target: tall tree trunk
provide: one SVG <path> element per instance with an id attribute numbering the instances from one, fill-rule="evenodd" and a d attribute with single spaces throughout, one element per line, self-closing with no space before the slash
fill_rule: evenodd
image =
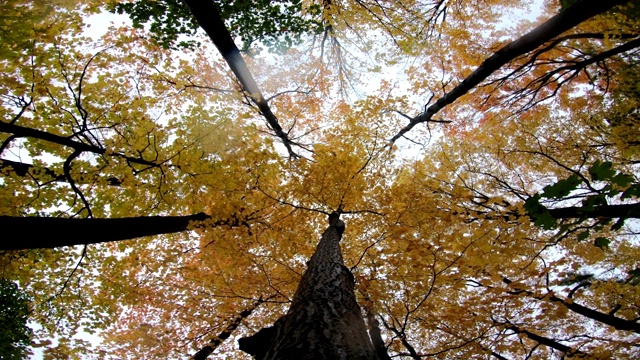
<path id="1" fill-rule="evenodd" d="M 354 292 L 354 279 L 349 269 L 345 267 L 339 245 L 345 225 L 339 218 L 339 213 L 334 213 L 329 216 L 329 226 L 323 234 L 314 254 L 308 264 L 308 268 L 302 278 L 287 314 L 277 320 L 274 326 L 262 329 L 253 336 L 240 339 L 240 349 L 251 354 L 258 360 L 278 360 L 357 359 L 376 360 L 377 356 L 368 334 L 360 307 L 357 303 Z"/>
<path id="2" fill-rule="evenodd" d="M 4 234 L 0 244 L 0 250 L 51 248 L 99 243 L 132 239 L 140 237 L 182 232 L 188 230 L 191 222 L 209 221 L 209 225 L 220 226 L 235 226 L 248 225 L 244 221 L 237 218 L 224 219 L 212 221 L 211 216 L 204 213 L 182 216 L 158 216 L 115 218 L 84 218 L 80 219 L 72 218 L 24 217 L 0 216 L 0 229 Z"/>
<path id="3" fill-rule="evenodd" d="M 206 32 L 235 75 L 250 98 L 256 105 L 266 120 L 269 126 L 282 141 L 291 157 L 297 157 L 292 148 L 293 143 L 286 132 L 282 128 L 259 88 L 240 52 L 235 44 L 232 36 L 226 27 L 213 1 L 189 0 L 183 0 L 198 23 L 201 28 Z"/>

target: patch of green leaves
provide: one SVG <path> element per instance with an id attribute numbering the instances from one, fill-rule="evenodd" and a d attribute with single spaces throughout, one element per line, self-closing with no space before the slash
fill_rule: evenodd
<path id="1" fill-rule="evenodd" d="M 559 180 L 554 184 L 546 186 L 543 190 L 542 197 L 553 199 L 560 199 L 570 194 L 574 190 L 576 189 L 578 185 L 582 182 L 578 175 L 574 174 L 569 177 L 570 178 Z"/>
<path id="2" fill-rule="evenodd" d="M 243 44 L 241 48 L 246 51 L 255 43 L 264 44 L 271 52 L 281 52 L 299 42 L 300 36 L 304 34 L 319 34 L 323 29 L 320 19 L 321 9 L 319 5 L 313 5 L 303 10 L 302 1 L 264 0 L 247 1 L 241 0 L 225 0 L 214 2 L 231 35 L 241 37 Z M 107 7 L 109 11 L 120 14 L 128 14 L 136 28 L 142 28 L 148 23 L 152 39 L 165 48 L 194 48 L 200 44 L 193 40 L 179 40 L 180 36 L 184 35 L 188 38 L 196 33 L 198 25 L 185 4 L 180 0 L 137 0 L 132 2 L 120 1 L 111 2 Z"/>
<path id="3" fill-rule="evenodd" d="M 640 184 L 634 184 L 630 186 L 621 194 L 621 199 L 627 199 L 637 197 L 635 198 L 640 197 Z"/>
<path id="4" fill-rule="evenodd" d="M 625 283 L 630 283 L 636 285 L 640 282 L 640 268 L 636 268 L 636 269 L 628 271 L 628 277 Z"/>
<path id="5" fill-rule="evenodd" d="M 616 173 L 612 168 L 612 162 L 602 162 L 598 160 L 590 167 L 589 167 L 588 171 L 592 179 L 596 181 L 604 181 L 612 178 Z"/>
<path id="6" fill-rule="evenodd" d="M 594 245 L 602 249 L 607 249 L 609 246 L 611 241 L 609 239 L 602 237 L 597 237 L 594 241 Z"/>
<path id="7" fill-rule="evenodd" d="M 199 44 L 193 40 L 185 41 L 178 41 L 179 35 L 186 35 L 190 36 L 195 34 L 198 28 L 198 24 L 192 16 L 187 7 L 181 0 L 164 0 L 160 1 L 150 0 L 139 0 L 134 2 L 112 2 L 107 5 L 107 9 L 111 12 L 119 14 L 127 14 L 132 21 L 134 28 L 142 29 L 146 24 L 150 22 L 150 28 L 151 38 L 164 48 L 193 48 Z"/>
<path id="8" fill-rule="evenodd" d="M 31 344 L 32 330 L 26 325 L 30 312 L 30 300 L 18 287 L 14 282 L 4 279 L 0 279 L 0 359 L 23 359 L 27 357 L 27 347 Z"/>
<path id="9" fill-rule="evenodd" d="M 541 194 L 536 194 L 535 195 L 526 200 L 524 206 L 525 209 L 533 220 L 536 225 L 541 227 L 546 230 L 552 229 L 556 227 L 557 223 L 556 219 L 551 216 L 547 208 L 540 203 Z"/>
<path id="10" fill-rule="evenodd" d="M 584 197 L 580 208 L 576 210 L 580 217 L 575 224 L 579 224 L 587 219 L 595 217 L 594 212 L 609 204 L 609 199 L 619 196 L 621 200 L 640 197 L 640 185 L 633 176 L 616 171 L 611 162 L 595 161 L 588 169 L 588 173 L 591 180 L 606 184 L 594 193 Z M 574 192 L 581 184 L 588 180 L 575 173 L 564 179 L 560 179 L 556 183 L 546 186 L 541 193 L 537 193 L 525 201 L 524 208 L 536 225 L 546 230 L 557 228 L 557 219 L 552 216 L 550 210 L 540 203 L 544 199 L 549 199 L 562 201 Z M 594 246 L 604 249 L 609 247 L 610 239 L 599 237 L 594 240 Z M 620 230 L 624 224 L 626 218 L 620 218 L 611 226 L 611 230 Z M 607 224 L 611 224 L 611 219 L 603 219 L 598 221 L 595 231 L 600 231 Z M 576 238 L 580 241 L 586 240 L 592 233 L 587 230 L 578 233 Z"/>

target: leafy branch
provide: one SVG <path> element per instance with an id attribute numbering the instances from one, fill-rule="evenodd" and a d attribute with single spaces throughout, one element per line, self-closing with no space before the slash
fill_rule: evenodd
<path id="1" fill-rule="evenodd" d="M 468 76 L 463 81 L 426 108 L 424 112 L 411 119 L 409 123 L 390 139 L 392 143 L 401 138 L 418 124 L 431 121 L 435 114 L 467 93 L 503 66 L 520 56 L 534 50 L 548 41 L 588 19 L 627 1 L 619 0 L 605 2 L 597 0 L 583 0 L 562 11 L 547 21 L 521 37 L 507 44 L 486 59 Z"/>
<path id="2" fill-rule="evenodd" d="M 537 193 L 526 200 L 524 206 L 528 214 L 534 221 L 536 225 L 548 230 L 556 228 L 558 219 L 577 219 L 576 225 L 581 223 L 588 219 L 597 219 L 602 225 L 607 224 L 614 219 L 619 219 L 611 226 L 611 230 L 619 230 L 623 226 L 626 219 L 633 218 L 640 218 L 640 203 L 616 204 L 612 205 L 608 203 L 610 199 L 618 198 L 622 201 L 640 197 L 640 183 L 632 176 L 614 170 L 611 162 L 597 161 L 587 169 L 592 181 L 602 182 L 606 185 L 597 190 L 590 186 L 594 191 L 587 195 L 581 195 L 581 206 L 575 206 L 555 208 L 549 208 L 542 203 L 544 199 L 548 201 L 559 201 L 566 200 L 582 184 L 590 180 L 575 173 L 564 179 L 560 179 L 556 183 L 546 186 L 541 193 Z M 607 247 L 610 241 L 605 238 L 596 238 L 595 245 L 599 247 Z M 588 229 L 577 236 L 579 240 L 586 239 L 590 234 Z M 565 225 L 563 230 L 567 230 Z"/>

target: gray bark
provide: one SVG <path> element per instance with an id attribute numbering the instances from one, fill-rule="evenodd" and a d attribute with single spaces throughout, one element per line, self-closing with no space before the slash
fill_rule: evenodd
<path id="1" fill-rule="evenodd" d="M 261 330 L 255 335 L 240 340 L 240 349 L 251 354 L 258 360 L 298 360 L 325 359 L 374 360 L 378 358 L 368 334 L 361 310 L 356 301 L 354 290 L 354 279 L 349 269 L 345 268 L 339 244 L 345 225 L 339 218 L 339 214 L 333 213 L 329 218 L 330 225 L 323 234 L 303 276 L 294 297 L 289 311 L 272 326 Z"/>

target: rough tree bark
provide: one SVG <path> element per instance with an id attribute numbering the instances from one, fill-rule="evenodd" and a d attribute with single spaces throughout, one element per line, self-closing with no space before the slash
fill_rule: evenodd
<path id="1" fill-rule="evenodd" d="M 336 360 L 345 359 L 354 360 L 359 359 L 373 360 L 378 358 L 367 332 L 362 313 L 354 295 L 354 279 L 349 269 L 345 268 L 339 244 L 345 225 L 339 218 L 339 214 L 335 212 L 329 216 L 329 227 L 325 230 L 302 278 L 287 314 L 278 319 L 272 327 L 264 328 L 252 336 L 239 340 L 240 349 L 252 355 L 259 360 L 308 360 L 329 359 Z"/>

